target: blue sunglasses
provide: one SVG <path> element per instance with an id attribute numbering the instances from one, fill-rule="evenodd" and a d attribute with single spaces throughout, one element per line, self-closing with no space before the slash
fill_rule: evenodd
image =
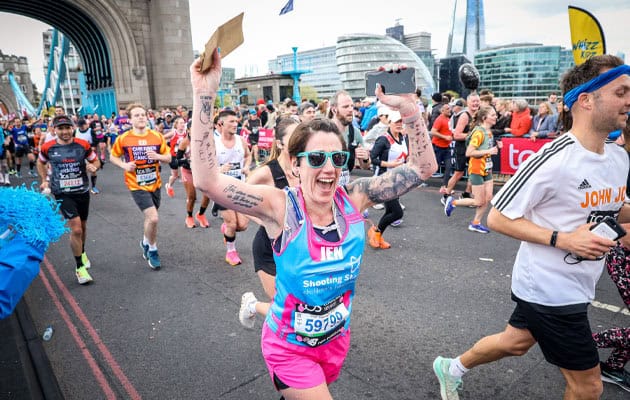
<path id="1" fill-rule="evenodd" d="M 322 168 L 325 164 L 327 159 L 330 158 L 332 165 L 336 168 L 346 168 L 350 155 L 349 151 L 334 151 L 330 152 L 318 151 L 311 151 L 309 152 L 301 152 L 297 154 L 297 157 L 305 157 L 309 166 L 313 168 Z"/>

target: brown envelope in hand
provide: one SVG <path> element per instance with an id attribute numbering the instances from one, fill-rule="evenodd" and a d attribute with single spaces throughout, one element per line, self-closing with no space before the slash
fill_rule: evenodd
<path id="1" fill-rule="evenodd" d="M 244 13 L 242 13 L 220 26 L 213 34 L 207 43 L 206 43 L 204 52 L 200 55 L 201 63 L 201 67 L 200 72 L 205 73 L 211 68 L 212 54 L 215 48 L 220 48 L 221 59 L 225 57 L 231 52 L 243 43 L 244 39 L 243 35 L 242 24 Z"/>

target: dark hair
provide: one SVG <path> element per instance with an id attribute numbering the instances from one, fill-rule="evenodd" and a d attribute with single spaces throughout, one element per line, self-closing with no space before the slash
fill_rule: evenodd
<path id="1" fill-rule="evenodd" d="M 604 69 L 611 69 L 624 64 L 624 62 L 618 57 L 611 55 L 592 56 L 582 64 L 576 66 L 564 73 L 561 79 L 560 86 L 563 94 L 565 94 L 572 89 L 600 75 Z"/>
<path id="2" fill-rule="evenodd" d="M 286 103 L 286 107 L 298 106 L 296 102 L 294 100 L 290 100 Z"/>
<path id="3" fill-rule="evenodd" d="M 237 116 L 236 112 L 230 109 L 224 109 L 219 112 L 217 117 L 218 117 L 219 120 L 224 118 L 228 116 L 232 116 L 236 117 Z"/>
<path id="4" fill-rule="evenodd" d="M 307 123 L 300 123 L 294 131 L 289 142 L 288 147 L 289 154 L 293 157 L 297 157 L 297 154 L 304 151 L 308 142 L 316 132 L 320 132 L 331 133 L 337 136 L 342 146 L 342 150 L 346 151 L 347 147 L 344 138 L 340 133 L 336 124 L 330 119 L 318 117 Z"/>

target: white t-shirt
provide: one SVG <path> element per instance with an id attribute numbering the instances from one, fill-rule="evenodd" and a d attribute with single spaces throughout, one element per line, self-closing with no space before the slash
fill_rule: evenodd
<path id="1" fill-rule="evenodd" d="M 502 214 L 511 219 L 524 218 L 546 228 L 563 232 L 571 232 L 584 223 L 598 221 L 606 215 L 617 217 L 624 202 L 629 165 L 628 156 L 623 148 L 611 142 L 606 144 L 604 154 L 598 154 L 585 149 L 575 137 L 569 132 L 545 145 L 535 154 L 522 163 L 516 173 L 494 197 L 492 203 Z M 561 306 L 588 303 L 594 299 L 595 286 L 603 270 L 604 261 L 584 261 L 571 265 L 565 262 L 566 250 L 522 241 L 514 263 L 512 278 L 512 292 L 519 298 L 525 301 L 546 306 Z M 575 259 L 568 256 L 569 263 Z"/>
<path id="2" fill-rule="evenodd" d="M 81 132 L 80 129 L 77 128 L 75 132 L 75 137 L 86 141 L 91 144 L 92 144 L 92 139 L 91 128 L 89 128 L 85 131 Z"/>

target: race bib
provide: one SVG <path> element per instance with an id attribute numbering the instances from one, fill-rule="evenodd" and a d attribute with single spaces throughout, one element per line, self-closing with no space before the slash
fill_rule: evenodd
<path id="1" fill-rule="evenodd" d="M 485 170 L 487 171 L 491 171 L 493 167 L 493 162 L 491 158 L 489 156 L 487 159 L 486 157 Z"/>
<path id="2" fill-rule="evenodd" d="M 65 190 L 69 189 L 79 187 L 83 185 L 83 180 L 80 178 L 76 178 L 72 179 L 61 179 L 59 182 L 60 187 L 62 190 L 67 189 Z"/>
<path id="3" fill-rule="evenodd" d="M 296 333 L 296 339 L 303 342 L 311 347 L 315 347 L 328 342 L 342 332 L 341 329 L 344 325 L 349 314 L 348 310 L 343 302 L 343 295 L 322 306 L 312 306 L 304 304 L 297 304 L 294 316 L 294 329 Z"/>
<path id="4" fill-rule="evenodd" d="M 138 186 L 145 186 L 153 184 L 157 182 L 157 170 L 155 166 L 151 166 L 147 167 L 141 168 L 136 168 L 136 178 Z"/>
<path id="5" fill-rule="evenodd" d="M 238 163 L 229 163 L 230 169 L 226 172 L 224 174 L 234 177 L 240 180 L 242 179 L 242 169 L 240 163 L 236 162 Z"/>

